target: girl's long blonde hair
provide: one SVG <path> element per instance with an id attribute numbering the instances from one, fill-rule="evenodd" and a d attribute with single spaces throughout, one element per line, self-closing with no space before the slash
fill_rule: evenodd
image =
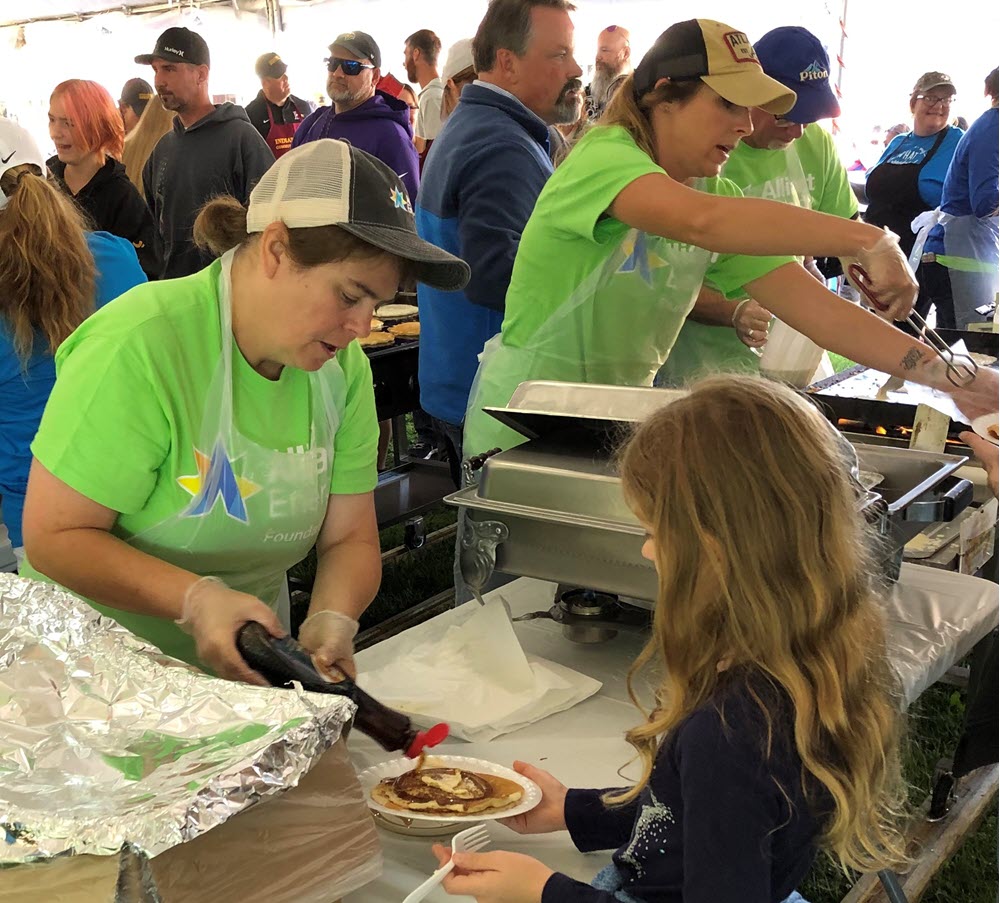
<path id="1" fill-rule="evenodd" d="M 719 376 L 693 384 L 691 394 L 662 408 L 639 427 L 620 455 L 624 494 L 654 538 L 659 587 L 652 637 L 629 673 L 630 695 L 647 720 L 627 733 L 644 769 L 639 784 L 610 802 L 630 802 L 648 782 L 659 746 L 695 709 L 710 704 L 721 683 L 741 674 L 757 674 L 789 699 L 794 709 L 794 741 L 803 765 L 803 790 L 822 784 L 833 802 L 820 843 L 844 867 L 868 871 L 905 864 L 905 845 L 899 830 L 905 799 L 899 756 L 902 721 L 885 649 L 884 627 L 875 602 L 873 539 L 861 513 L 844 451 L 826 420 L 802 397 L 784 386 L 754 377 Z M 665 669 L 652 712 L 645 712 L 632 688 L 635 675 L 653 658 Z M 765 756 L 770 754 L 771 730 L 763 741 Z"/>
<path id="2" fill-rule="evenodd" d="M 172 129 L 176 113 L 165 109 L 158 96 L 154 96 L 148 102 L 134 129 L 125 139 L 121 158 L 129 178 L 142 195 L 144 191 L 142 177 L 144 167 L 155 146 L 164 135 Z"/>
<path id="3" fill-rule="evenodd" d="M 23 366 L 32 354 L 36 335 L 43 337 L 51 354 L 95 308 L 95 262 L 85 239 L 86 217 L 72 200 L 43 178 L 33 164 L 24 164 L 6 171 L 0 178 L 0 187 L 10 200 L 0 211 L 0 321 L 7 329 Z"/>

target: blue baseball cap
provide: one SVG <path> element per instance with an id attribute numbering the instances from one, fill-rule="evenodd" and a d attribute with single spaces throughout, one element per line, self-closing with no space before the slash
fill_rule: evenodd
<path id="1" fill-rule="evenodd" d="M 797 100 L 791 110 L 784 114 L 783 118 L 801 124 L 808 124 L 826 118 L 834 118 L 840 115 L 840 106 L 829 82 L 830 68 L 829 56 L 819 39 L 805 28 L 797 26 L 784 26 L 769 31 L 755 43 L 754 48 L 763 69 L 766 74 L 795 92 Z"/>

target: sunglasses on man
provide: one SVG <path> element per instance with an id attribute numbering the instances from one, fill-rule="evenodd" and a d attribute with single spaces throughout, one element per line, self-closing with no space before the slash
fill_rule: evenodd
<path id="1" fill-rule="evenodd" d="M 354 60 L 332 57 L 325 59 L 329 73 L 335 73 L 339 67 L 346 76 L 357 76 L 364 70 L 377 68 L 373 65 Z"/>

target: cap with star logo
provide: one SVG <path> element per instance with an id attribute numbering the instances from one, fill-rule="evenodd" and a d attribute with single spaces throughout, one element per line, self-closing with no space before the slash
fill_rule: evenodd
<path id="1" fill-rule="evenodd" d="M 281 220 L 289 229 L 335 225 L 378 248 L 416 264 L 416 279 L 442 291 L 459 291 L 469 281 L 470 269 L 467 263 L 419 237 L 416 231 L 412 205 L 400 177 L 381 161 L 341 140 L 323 139 L 304 144 L 286 153 L 265 173 L 251 193 L 247 217 L 247 230 L 250 234 L 262 232 L 271 223 Z"/>

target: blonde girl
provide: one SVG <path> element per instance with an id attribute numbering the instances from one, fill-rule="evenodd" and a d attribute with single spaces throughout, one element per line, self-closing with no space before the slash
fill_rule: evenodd
<path id="1" fill-rule="evenodd" d="M 849 474 L 851 452 L 814 408 L 790 389 L 753 377 L 721 376 L 695 383 L 690 395 L 665 407 L 641 425 L 620 456 L 624 495 L 649 534 L 641 552 L 656 565 L 660 585 L 650 640 L 630 671 L 629 688 L 644 720 L 625 735 L 637 752 L 640 780 L 622 791 L 567 790 L 554 777 L 523 762 L 514 767 L 540 784 L 545 796 L 540 807 L 507 823 L 522 834 L 567 829 L 580 850 L 618 849 L 591 887 L 554 872 L 532 858 L 508 853 L 465 855 L 444 887 L 488 901 L 691 903 L 775 903 L 802 900 L 795 891 L 820 848 L 844 867 L 867 871 L 900 865 L 905 859 L 898 825 L 904 798 L 899 765 L 900 723 L 873 582 L 872 540 L 858 505 L 858 488 Z M 632 685 L 637 674 L 653 662 L 659 669 L 653 706 L 644 710 Z"/>

